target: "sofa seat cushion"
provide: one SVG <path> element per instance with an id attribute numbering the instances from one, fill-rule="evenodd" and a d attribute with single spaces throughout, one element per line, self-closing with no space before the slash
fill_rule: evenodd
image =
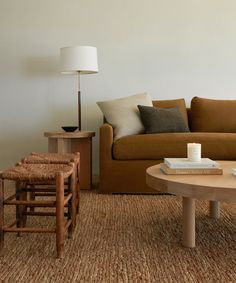
<path id="1" fill-rule="evenodd" d="M 191 130 L 194 132 L 207 132 L 236 133 L 236 100 L 218 100 L 202 98 L 198 97 L 194 97 L 191 102 Z"/>
<path id="2" fill-rule="evenodd" d="M 193 132 L 189 133 L 174 133 L 152 134 L 133 135 L 116 140 L 113 144 L 113 158 L 117 160 L 159 160 L 168 157 L 187 157 L 187 143 L 201 143 L 202 147 L 202 157 L 207 157 L 212 159 L 225 160 L 236 160 L 236 133 L 206 133 Z"/>

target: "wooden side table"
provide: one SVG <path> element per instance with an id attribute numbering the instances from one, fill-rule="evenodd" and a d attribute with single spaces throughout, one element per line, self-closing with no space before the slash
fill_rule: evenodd
<path id="1" fill-rule="evenodd" d="M 80 181 L 81 189 L 92 189 L 92 139 L 95 135 L 95 132 L 89 131 L 78 131 L 76 132 L 44 132 L 44 136 L 48 138 L 48 152 L 55 153 L 69 153 L 80 152 L 80 173 L 81 179 Z"/>

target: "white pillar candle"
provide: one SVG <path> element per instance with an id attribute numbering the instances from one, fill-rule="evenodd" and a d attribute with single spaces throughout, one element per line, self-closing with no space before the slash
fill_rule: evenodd
<path id="1" fill-rule="evenodd" d="M 196 162 L 200 162 L 201 160 L 201 144 L 195 143 L 188 143 L 187 146 L 187 157 L 189 161 Z"/>

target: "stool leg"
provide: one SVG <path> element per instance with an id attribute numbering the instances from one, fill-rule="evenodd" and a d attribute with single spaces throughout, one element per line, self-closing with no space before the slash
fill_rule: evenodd
<path id="1" fill-rule="evenodd" d="M 67 218 L 68 222 L 70 220 L 72 221 L 72 205 L 73 201 L 72 203 L 73 194 L 72 197 L 68 202 L 68 214 Z M 71 175 L 69 178 L 68 176 L 67 188 L 68 194 L 72 193 L 72 189 L 71 191 L 72 185 L 72 180 Z M 72 222 L 71 222 L 70 226 L 68 228 L 68 238 L 71 238 L 72 236 Z"/>
<path id="2" fill-rule="evenodd" d="M 24 228 L 26 225 L 27 219 L 27 215 L 25 214 L 27 211 L 27 205 L 24 205 L 22 208 L 22 214 L 23 212 L 22 217 L 22 222 Z M 27 201 L 27 192 L 22 192 L 22 199 Z"/>
<path id="3" fill-rule="evenodd" d="M 16 224 L 17 228 L 23 227 L 22 216 L 22 205 L 17 204 L 16 207 Z M 15 184 L 16 200 L 20 200 L 21 198 L 21 183 L 17 181 Z M 21 234 L 19 231 L 17 234 L 18 238 L 19 236 L 20 238 Z"/>
<path id="4" fill-rule="evenodd" d="M 78 215 L 79 212 L 80 198 L 80 161 L 77 166 L 76 182 L 77 199 L 76 211 Z"/>
<path id="5" fill-rule="evenodd" d="M 4 183 L 3 179 L 0 179 L 0 252 L 2 251 L 4 244 L 4 233 L 3 229 L 4 221 Z"/>
<path id="6" fill-rule="evenodd" d="M 35 198 L 35 192 L 33 191 L 31 192 L 30 193 L 30 200 L 33 200 L 34 202 Z M 33 212 L 35 211 L 34 207 L 30 207 L 30 211 Z M 30 185 L 31 189 L 32 188 L 36 187 L 34 185 Z"/>
<path id="7" fill-rule="evenodd" d="M 64 224 L 64 178 L 62 173 L 60 172 L 58 172 L 56 178 L 56 237 L 57 257 L 60 259 L 64 250 L 65 229 Z"/>
<path id="8" fill-rule="evenodd" d="M 28 216 L 23 213 L 27 211 L 27 206 L 23 205 L 16 205 L 16 213 L 17 227 L 20 228 L 25 227 L 27 218 L 27 217 Z M 27 185 L 23 182 L 21 182 L 17 181 L 15 187 L 16 185 L 16 200 L 27 200 L 27 192 L 23 192 L 22 189 L 22 188 Z M 19 236 L 21 236 L 21 233 L 19 232 L 16 234 Z"/>
<path id="9" fill-rule="evenodd" d="M 76 187 L 76 213 L 79 214 L 80 202 L 80 185 L 79 180 L 77 180 Z"/>
<path id="10" fill-rule="evenodd" d="M 71 218 L 72 221 L 70 226 L 68 228 L 68 234 L 69 238 L 72 238 L 72 235 L 76 225 L 76 221 L 77 199 L 77 192 L 76 175 L 74 170 L 72 174 L 69 178 L 68 187 L 69 193 L 70 191 L 72 193 L 72 197 L 70 201 L 69 200 L 68 214 L 68 218 Z"/>
<path id="11" fill-rule="evenodd" d="M 76 176 L 76 172 L 75 171 L 72 175 L 71 189 L 72 191 L 72 220 L 73 226 L 72 224 L 73 229 L 72 232 L 74 231 L 76 224 L 76 219 L 78 204 L 78 197 L 79 199 L 78 191 L 77 180 Z"/>

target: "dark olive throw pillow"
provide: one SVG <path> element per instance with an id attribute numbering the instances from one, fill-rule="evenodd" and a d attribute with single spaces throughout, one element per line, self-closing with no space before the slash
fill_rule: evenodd
<path id="1" fill-rule="evenodd" d="M 189 132 L 189 129 L 181 113 L 178 108 L 161 108 L 146 106 L 138 105 L 138 107 L 140 114 L 145 130 L 147 134 L 160 133 L 183 132 Z"/>

